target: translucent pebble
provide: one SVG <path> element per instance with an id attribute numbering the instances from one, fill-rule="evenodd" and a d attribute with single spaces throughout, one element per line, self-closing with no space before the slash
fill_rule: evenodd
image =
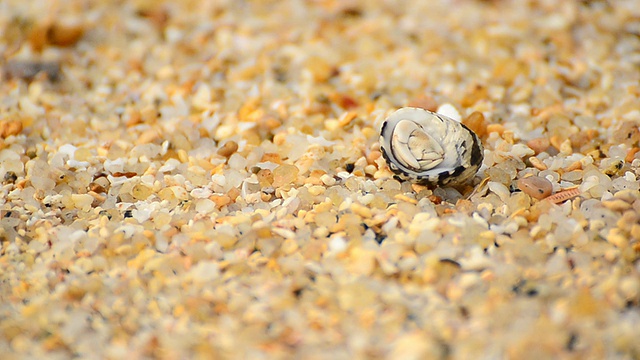
<path id="1" fill-rule="evenodd" d="M 331 213 L 332 212 L 322 212 L 315 215 L 315 222 L 318 226 L 329 227 L 335 225 L 337 221 L 337 219 L 336 215 Z"/>
<path id="2" fill-rule="evenodd" d="M 216 174 L 211 176 L 211 181 L 215 184 L 221 186 L 225 186 L 226 182 L 226 177 L 221 174 Z"/>
<path id="3" fill-rule="evenodd" d="M 244 179 L 247 177 L 242 173 L 238 171 L 234 170 L 229 170 L 224 172 L 224 174 L 226 181 L 225 180 L 224 192 L 228 192 L 230 189 L 239 187 Z"/>
<path id="4" fill-rule="evenodd" d="M 486 170 L 486 175 L 490 178 L 492 182 L 495 182 L 503 184 L 508 184 L 511 182 L 511 178 L 509 174 L 503 169 L 499 167 L 492 167 Z"/>
<path id="5" fill-rule="evenodd" d="M 34 188 L 35 188 L 39 190 L 44 190 L 46 191 L 53 190 L 56 184 L 55 181 L 47 177 L 37 176 L 31 176 L 30 181 Z"/>
<path id="6" fill-rule="evenodd" d="M 136 199 L 141 200 L 145 200 L 153 193 L 152 189 L 145 185 L 141 184 L 137 184 L 132 188 L 131 192 L 132 196 Z"/>
<path id="7" fill-rule="evenodd" d="M 200 167 L 195 166 L 191 166 L 185 173 L 185 178 L 189 181 L 188 185 L 199 186 L 204 186 L 209 183 L 209 179 L 208 174 L 205 170 Z M 191 191 L 191 188 L 187 189 Z"/>
<path id="8" fill-rule="evenodd" d="M 73 159 L 74 157 L 74 155 L 77 149 L 78 148 L 70 144 L 66 144 L 59 147 L 58 152 L 62 154 L 67 156 L 69 158 Z"/>
<path id="9" fill-rule="evenodd" d="M 548 231 L 550 230 L 553 222 L 551 216 L 548 214 L 541 214 L 538 220 L 538 226 L 540 226 L 540 228 L 545 230 Z"/>
<path id="10" fill-rule="evenodd" d="M 389 233 L 397 227 L 398 227 L 398 218 L 394 216 L 395 217 L 390 218 L 387 222 L 382 225 L 382 231 L 388 234 Z"/>
<path id="11" fill-rule="evenodd" d="M 598 184 L 599 182 L 598 178 L 594 176 L 589 176 L 591 177 L 586 178 L 579 187 L 581 193 L 585 193 L 590 189 Z"/>
<path id="12" fill-rule="evenodd" d="M 620 159 L 624 159 L 629 149 L 627 145 L 623 144 L 618 144 L 620 145 L 615 145 L 611 146 L 608 150 L 608 155 L 611 160 L 615 161 Z M 635 125 L 636 130 L 637 132 L 637 125 Z M 605 162 L 606 159 L 602 161 Z"/>
<path id="13" fill-rule="evenodd" d="M 246 168 L 247 164 L 247 160 L 241 155 L 237 153 L 233 153 L 230 157 L 228 163 L 229 167 L 233 169 L 240 170 L 242 170 Z"/>
<path id="14" fill-rule="evenodd" d="M 311 145 L 316 144 L 325 147 L 327 147 L 335 145 L 337 143 L 334 141 L 330 141 L 325 138 L 322 136 L 314 137 L 310 135 L 307 135 L 307 140 Z"/>
<path id="15" fill-rule="evenodd" d="M 208 199 L 198 199 L 195 204 L 195 208 L 198 213 L 210 213 L 214 211 L 216 207 L 214 202 L 212 200 Z"/>
<path id="16" fill-rule="evenodd" d="M 618 178 L 617 178 L 612 181 L 612 185 L 613 189 L 617 190 L 617 191 L 629 189 L 632 190 L 639 190 L 640 188 L 640 183 L 637 181 L 630 181 L 624 177 L 620 177 Z"/>
<path id="17" fill-rule="evenodd" d="M 94 200 L 92 196 L 87 194 L 72 194 L 71 196 L 71 200 L 72 200 L 76 208 L 80 209 L 84 211 L 89 211 L 91 207 L 91 205 L 93 201 Z"/>
<path id="18" fill-rule="evenodd" d="M 560 181 L 560 177 L 558 173 L 554 171 L 550 170 L 544 170 L 539 173 L 538 176 L 546 178 L 553 183 L 556 182 Z"/>
<path id="19" fill-rule="evenodd" d="M 169 247 L 169 243 L 167 237 L 161 234 L 157 236 L 156 235 L 155 243 L 155 247 L 157 251 L 161 253 L 165 253 Z"/>
<path id="20" fill-rule="evenodd" d="M 505 202 L 509 198 L 510 194 L 509 189 L 503 184 L 498 182 L 492 181 L 491 180 L 488 184 L 489 189 L 494 193 L 499 196 L 502 201 Z"/>
<path id="21" fill-rule="evenodd" d="M 594 160 L 593 157 L 589 156 L 585 156 L 580 159 L 580 163 L 581 163 L 583 167 L 593 164 Z"/>
<path id="22" fill-rule="evenodd" d="M 548 165 L 549 170 L 554 170 L 554 171 L 562 168 L 565 166 L 564 162 L 564 158 L 560 157 L 556 157 L 543 162 Z"/>
<path id="23" fill-rule="evenodd" d="M 355 177 L 349 177 L 345 182 L 345 186 L 351 191 L 358 191 L 359 189 L 359 185 L 360 185 L 358 181 Z"/>
<path id="24" fill-rule="evenodd" d="M 174 158 L 173 158 L 166 160 L 165 164 L 158 169 L 158 172 L 170 172 L 174 170 L 179 164 L 180 166 L 180 161 Z"/>
<path id="25" fill-rule="evenodd" d="M 241 195 L 242 197 L 246 197 L 252 194 L 255 194 L 260 191 L 261 187 L 258 181 L 254 175 L 252 178 L 248 178 L 243 181 L 241 188 Z M 256 195 L 259 197 L 259 194 Z"/>
<path id="26" fill-rule="evenodd" d="M 521 209 L 525 209 L 529 208 L 529 205 L 530 201 L 527 197 L 523 192 L 516 192 L 511 195 L 511 196 L 506 202 L 512 212 L 514 212 Z"/>
<path id="27" fill-rule="evenodd" d="M 256 147 L 251 150 L 251 151 L 246 157 L 248 164 L 255 164 L 259 162 L 262 158 L 265 152 L 265 150 L 261 147 Z"/>
<path id="28" fill-rule="evenodd" d="M 89 165 L 90 167 L 90 163 L 86 161 L 68 160 L 67 163 L 68 166 L 72 168 L 83 169 L 88 167 Z"/>
<path id="29" fill-rule="evenodd" d="M 294 165 L 286 164 L 282 164 L 273 170 L 273 177 L 274 179 L 273 186 L 277 188 L 291 183 L 296 180 L 299 172 L 298 168 Z"/>
<path id="30" fill-rule="evenodd" d="M 597 221 L 601 221 L 605 224 L 611 226 L 616 222 L 618 218 L 616 214 L 612 211 L 608 209 L 603 206 L 600 200 L 594 199 L 588 199 L 581 203 L 580 209 L 584 215 L 588 220 Z"/>
<path id="31" fill-rule="evenodd" d="M 387 191 L 399 191 L 401 188 L 401 183 L 396 180 L 386 180 L 382 185 L 382 190 Z"/>
<path id="32" fill-rule="evenodd" d="M 598 183 L 608 184 L 611 180 L 610 177 L 602 173 L 597 167 L 593 166 L 589 166 L 586 168 L 582 170 L 584 170 L 583 179 L 587 179 L 592 176 L 598 179 Z"/>
<path id="33" fill-rule="evenodd" d="M 444 199 L 449 202 L 454 203 L 459 199 L 463 197 L 462 196 L 459 191 L 452 187 L 448 187 L 442 188 L 443 187 L 439 187 L 435 189 L 434 188 L 433 195 L 438 196 Z M 502 200 L 498 200 L 501 206 L 502 204 Z"/>
<path id="34" fill-rule="evenodd" d="M 502 170 L 508 175 L 510 180 L 514 179 L 517 173 L 517 170 L 525 168 L 524 163 L 518 160 L 514 159 L 508 159 L 503 162 L 496 165 L 496 167 L 501 169 Z"/>
<path id="35" fill-rule="evenodd" d="M 105 160 L 103 165 L 105 170 L 106 171 L 111 173 L 122 172 L 124 171 L 124 160 L 121 158 L 112 161 L 108 159 Z"/>
<path id="36" fill-rule="evenodd" d="M 9 149 L 2 149 L 4 150 L 0 150 L 0 163 L 4 163 L 8 161 L 20 161 L 20 155 L 14 151 Z"/>
<path id="37" fill-rule="evenodd" d="M 74 156 L 75 160 L 80 161 L 89 161 L 92 157 L 91 151 L 87 148 L 80 148 L 75 151 Z"/>
<path id="38" fill-rule="evenodd" d="M 378 188 L 378 187 L 374 181 L 370 180 L 367 180 L 363 182 L 364 187 L 364 191 L 367 193 L 372 193 L 377 192 Z"/>
<path id="39" fill-rule="evenodd" d="M 152 144 L 141 144 L 143 145 L 138 145 L 131 149 L 129 156 L 134 158 L 145 157 L 149 159 L 155 158 L 155 157 L 159 156 L 162 151 L 162 147 L 160 145 Z"/>
<path id="40" fill-rule="evenodd" d="M 370 204 L 375 198 L 375 195 L 370 193 L 358 197 L 358 201 L 365 206 Z"/>
<path id="41" fill-rule="evenodd" d="M 535 154 L 536 153 L 527 146 L 523 144 L 516 144 L 512 146 L 511 152 L 514 157 L 521 158 L 527 157 Z"/>
<path id="42" fill-rule="evenodd" d="M 624 177 L 627 181 L 629 181 L 634 182 L 632 181 L 637 181 L 637 178 L 635 174 L 629 171 L 626 171 Z"/>
<path id="43" fill-rule="evenodd" d="M 211 101 L 211 91 L 210 87 L 206 84 L 200 84 L 197 89 L 192 99 L 192 104 L 195 109 L 199 110 L 206 109 L 210 105 Z"/>
<path id="44" fill-rule="evenodd" d="M 286 142 L 290 145 L 287 152 L 281 155 L 286 155 L 290 160 L 295 161 L 299 159 L 306 152 L 309 147 L 309 144 L 306 136 L 299 134 L 294 134 L 287 136 Z"/>
<path id="45" fill-rule="evenodd" d="M 24 96 L 19 98 L 19 105 L 22 112 L 27 115 L 35 118 L 43 115 L 47 112 L 44 107 L 36 105 L 29 97 Z"/>
<path id="46" fill-rule="evenodd" d="M 564 180 L 574 182 L 579 180 L 582 179 L 583 174 L 583 170 L 576 170 L 568 172 L 562 174 L 561 178 Z"/>
<path id="47" fill-rule="evenodd" d="M 220 271 L 219 266 L 217 262 L 207 261 L 200 261 L 188 272 L 186 276 L 195 282 L 209 282 L 215 280 L 220 275 Z"/>
<path id="48" fill-rule="evenodd" d="M 333 186 L 335 187 L 328 188 L 325 194 L 332 202 L 334 206 L 339 206 L 348 195 L 345 190 L 345 189 L 339 186 Z"/>
<path id="49" fill-rule="evenodd" d="M 607 191 L 607 187 L 603 186 L 605 185 L 597 184 L 589 189 L 589 194 L 594 198 L 601 198 L 606 191 Z"/>
<path id="50" fill-rule="evenodd" d="M 180 200 L 186 200 L 188 197 L 187 189 L 186 191 L 183 187 L 177 186 L 172 186 L 171 189 L 175 197 Z"/>
<path id="51" fill-rule="evenodd" d="M 156 180 L 154 176 L 150 174 L 145 174 L 147 175 L 142 175 L 140 178 L 142 184 L 152 187 L 153 187 Z"/>
<path id="52" fill-rule="evenodd" d="M 555 223 L 563 225 L 561 226 L 557 226 L 555 230 L 555 240 L 560 244 L 565 246 L 570 244 L 574 233 L 579 225 L 575 219 L 567 218 L 563 218 L 561 219 L 556 219 Z"/>
<path id="53" fill-rule="evenodd" d="M 0 175 L 4 176 L 7 172 L 8 173 L 22 174 L 24 170 L 24 164 L 19 160 L 3 160 L 5 161 L 0 161 Z"/>
<path id="54" fill-rule="evenodd" d="M 575 183 L 562 180 L 561 180 L 559 184 L 559 186 L 561 189 L 565 189 L 574 187 L 575 185 Z"/>
<path id="55" fill-rule="evenodd" d="M 157 229 L 161 229 L 164 227 L 169 225 L 171 220 L 171 215 L 166 212 L 162 212 L 155 213 L 153 220 L 154 224 Z"/>
<path id="56" fill-rule="evenodd" d="M 65 163 L 65 155 L 61 153 L 57 153 L 50 159 L 49 163 L 52 167 L 59 168 L 63 167 Z"/>

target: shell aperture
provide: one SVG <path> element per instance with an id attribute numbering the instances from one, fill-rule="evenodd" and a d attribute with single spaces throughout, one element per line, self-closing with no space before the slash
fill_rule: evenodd
<path id="1" fill-rule="evenodd" d="M 400 120 L 393 132 L 391 145 L 395 152 L 397 158 L 400 162 L 414 170 L 418 171 L 422 169 L 430 169 L 441 163 L 444 159 L 444 151 L 437 141 L 432 137 L 417 123 L 407 120 Z"/>

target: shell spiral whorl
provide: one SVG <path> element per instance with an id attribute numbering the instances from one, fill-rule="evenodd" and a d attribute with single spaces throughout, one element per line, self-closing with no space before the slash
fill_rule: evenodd
<path id="1" fill-rule="evenodd" d="M 423 184 L 442 186 L 460 184 L 472 178 L 477 172 L 483 161 L 483 150 L 481 142 L 477 135 L 463 124 L 448 117 L 419 108 L 406 107 L 398 110 L 387 117 L 382 126 L 380 134 L 380 141 L 381 151 L 390 168 L 399 178 Z"/>

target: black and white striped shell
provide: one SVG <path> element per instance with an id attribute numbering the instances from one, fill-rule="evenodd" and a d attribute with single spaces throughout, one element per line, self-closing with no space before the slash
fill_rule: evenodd
<path id="1" fill-rule="evenodd" d="M 483 161 L 483 148 L 480 140 L 477 135 L 463 124 L 448 117 L 419 108 L 406 107 L 398 110 L 387 117 L 382 126 L 380 140 L 381 151 L 391 170 L 402 180 L 409 180 L 421 184 L 443 186 L 460 184 L 465 182 L 475 175 Z"/>

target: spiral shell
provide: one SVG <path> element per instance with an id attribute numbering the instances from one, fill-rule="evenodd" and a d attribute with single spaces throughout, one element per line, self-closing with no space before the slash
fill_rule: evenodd
<path id="1" fill-rule="evenodd" d="M 413 181 L 422 184 L 443 186 L 463 183 L 475 175 L 483 161 L 483 150 L 481 142 L 477 135 L 463 124 L 448 117 L 419 108 L 406 107 L 400 109 L 388 116 L 382 126 L 380 136 L 381 151 L 390 168 L 400 179 Z"/>

